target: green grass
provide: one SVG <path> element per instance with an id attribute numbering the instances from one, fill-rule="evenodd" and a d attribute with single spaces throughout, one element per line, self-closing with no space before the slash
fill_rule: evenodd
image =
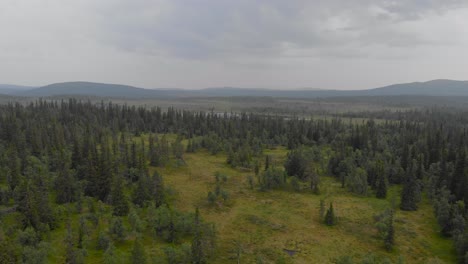
<path id="1" fill-rule="evenodd" d="M 305 184 L 303 192 L 297 193 L 290 191 L 273 191 L 263 192 L 249 188 L 247 176 L 255 174 L 249 171 L 233 169 L 226 164 L 225 154 L 211 155 L 205 151 L 190 154 L 185 154 L 186 166 L 178 167 L 169 166 L 157 169 L 163 176 L 166 185 L 175 191 L 173 206 L 179 210 L 186 212 L 194 212 L 195 207 L 199 207 L 202 216 L 206 221 L 215 222 L 218 235 L 218 251 L 209 263 L 236 263 L 234 256 L 234 241 L 239 241 L 243 249 L 241 263 L 253 263 L 260 258 L 267 263 L 274 263 L 281 258 L 287 263 L 330 263 L 335 259 L 343 255 L 349 255 L 358 260 L 372 253 L 380 259 L 387 258 L 395 261 L 402 255 L 407 263 L 424 263 L 432 259 L 439 259 L 444 263 L 455 263 L 455 255 L 452 242 L 438 234 L 438 227 L 428 200 L 424 198 L 417 212 L 403 212 L 397 209 L 395 217 L 396 246 L 392 252 L 385 251 L 382 240 L 377 236 L 373 216 L 398 203 L 400 187 L 392 187 L 386 200 L 375 199 L 371 196 L 363 197 L 354 195 L 341 188 L 340 183 L 331 177 L 321 177 L 321 195 L 309 193 Z M 101 213 L 104 219 L 96 228 L 90 227 L 86 263 L 102 263 L 102 251 L 94 248 L 99 230 L 107 230 L 111 212 L 109 206 L 101 205 Z M 215 182 L 214 172 L 220 172 L 228 176 L 228 181 L 222 185 L 230 194 L 230 202 L 223 205 L 209 205 L 207 201 L 208 191 L 213 190 Z M 64 240 L 67 228 L 63 225 L 52 232 L 50 240 L 52 253 L 49 260 L 52 264 L 62 262 L 65 251 Z M 333 203 L 339 220 L 335 227 L 326 227 L 319 218 L 319 206 L 321 198 Z M 148 232 L 144 232 L 143 240 L 149 259 L 163 259 L 162 248 L 169 245 L 154 237 Z M 127 259 L 135 238 L 134 234 L 128 232 L 126 242 L 116 243 L 118 255 Z M 271 155 L 276 166 L 282 166 L 287 152 L 283 147 L 271 150 L 265 150 L 265 154 Z M 72 226 L 76 228 L 80 216 L 72 212 L 71 216 Z M 294 251 L 294 256 L 287 255 L 285 250 Z M 71 212 L 75 205 L 69 205 Z"/>
<path id="2" fill-rule="evenodd" d="M 403 212 L 397 210 L 395 219 L 396 237 L 396 246 L 393 252 L 389 253 L 384 250 L 382 242 L 377 236 L 373 216 L 391 206 L 393 197 L 398 197 L 399 187 L 391 187 L 388 200 L 382 200 L 371 197 L 361 197 L 353 195 L 341 188 L 339 183 L 330 177 L 322 177 L 322 195 L 315 195 L 307 192 L 295 193 L 284 191 L 261 192 L 249 189 L 246 176 L 253 173 L 234 170 L 225 164 L 225 155 L 212 156 L 204 152 L 186 155 L 187 166 L 176 170 L 168 169 L 162 170 L 166 183 L 178 191 L 178 195 L 175 206 L 181 210 L 191 211 L 196 206 L 200 206 L 203 218 L 216 223 L 219 234 L 219 253 L 213 263 L 228 262 L 233 250 L 232 241 L 239 240 L 246 247 L 242 261 L 253 262 L 258 255 L 271 262 L 281 256 L 287 257 L 294 263 L 327 263 L 343 254 L 361 257 L 373 252 L 377 255 L 397 260 L 400 255 L 409 263 L 420 263 L 432 258 L 439 258 L 447 263 L 455 262 L 452 242 L 440 236 L 437 232 L 437 226 L 430 204 L 425 199 L 417 212 Z M 234 204 L 227 208 L 214 208 L 206 207 L 206 196 L 214 182 L 213 175 L 217 170 L 229 176 L 227 186 Z M 324 226 L 318 218 L 320 198 L 333 203 L 339 218 L 339 224 L 331 228 Z M 279 167 L 282 163 L 287 152 L 283 149 L 276 149 L 267 152 Z M 293 249 L 299 252 L 291 258 L 284 253 L 283 249 Z"/>

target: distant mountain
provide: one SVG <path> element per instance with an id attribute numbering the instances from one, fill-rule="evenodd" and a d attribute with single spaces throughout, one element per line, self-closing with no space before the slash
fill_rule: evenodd
<path id="1" fill-rule="evenodd" d="M 111 97 L 134 98 L 134 99 L 141 98 L 148 98 L 167 97 L 165 90 L 155 90 L 139 88 L 131 86 L 115 84 L 110 84 L 86 82 L 67 82 L 63 83 L 57 83 L 25 91 L 20 95 L 32 97 L 43 97 L 59 95 L 84 95 L 106 97 Z"/>
<path id="2" fill-rule="evenodd" d="M 4 84 L 0 84 L 0 94 L 9 95 L 16 95 L 24 91 L 33 89 L 36 87 L 24 86 L 16 85 Z"/>
<path id="3" fill-rule="evenodd" d="M 359 92 L 366 95 L 374 96 L 379 95 L 379 96 L 400 95 L 415 95 L 438 96 L 468 96 L 468 81 L 462 81 L 446 80 L 441 79 L 425 82 L 417 82 L 401 84 L 397 84 L 374 89 L 366 90 Z"/>
<path id="4" fill-rule="evenodd" d="M 434 81 L 397 84 L 374 89 L 362 90 L 322 90 L 318 89 L 308 90 L 280 90 L 248 88 L 223 87 L 219 88 L 209 88 L 197 90 L 169 89 L 145 89 L 132 86 L 123 85 L 86 82 L 72 82 L 58 83 L 27 90 L 29 87 L 16 88 L 12 86 L 9 87 L 0 85 L 0 94 L 4 88 L 5 90 L 4 94 L 19 96 L 34 97 L 45 97 L 61 95 L 77 95 L 96 96 L 114 98 L 128 98 L 135 99 L 144 98 L 148 99 L 163 98 L 209 97 L 266 97 L 299 98 L 338 97 L 361 96 L 403 96 L 407 95 L 428 96 L 468 96 L 468 81 L 440 80 L 432 80 Z"/>

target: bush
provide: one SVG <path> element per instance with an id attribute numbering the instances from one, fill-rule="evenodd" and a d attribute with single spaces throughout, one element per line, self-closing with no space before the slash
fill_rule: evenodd
<path id="1" fill-rule="evenodd" d="M 261 190 L 279 189 L 280 188 L 284 187 L 284 186 L 286 182 L 286 176 L 284 172 L 275 168 L 269 168 L 268 170 L 264 171 L 260 177 L 260 184 Z"/>

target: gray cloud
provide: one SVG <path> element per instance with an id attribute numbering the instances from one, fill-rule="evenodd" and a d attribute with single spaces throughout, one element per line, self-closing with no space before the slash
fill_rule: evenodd
<path id="1" fill-rule="evenodd" d="M 432 0 L 386 1 L 355 0 L 307 1 L 298 0 L 288 1 L 270 0 L 248 1 L 244 0 L 234 1 L 225 0 L 213 1 L 209 0 L 179 1 L 150 1 L 138 0 L 136 4 L 130 4 L 126 1 L 117 1 L 105 6 L 104 12 L 100 12 L 103 30 L 109 34 L 100 35 L 103 40 L 128 50 L 138 50 L 154 53 L 164 52 L 174 56 L 192 59 L 205 59 L 215 57 L 236 57 L 240 55 L 257 56 L 282 56 L 287 54 L 290 49 L 315 49 L 314 53 L 332 54 L 331 49 L 349 50 L 353 58 L 353 51 L 349 46 L 364 46 L 374 44 L 386 46 L 408 46 L 431 45 L 435 41 L 427 38 L 420 32 L 401 29 L 407 24 L 425 20 L 427 16 L 442 15 L 454 9 L 465 7 L 467 2 L 458 0 L 438 1 Z"/>
<path id="2" fill-rule="evenodd" d="M 449 67 L 438 75 L 435 67 L 426 62 L 452 64 L 468 66 L 461 60 L 467 57 L 464 46 L 468 44 L 468 1 L 464 0 L 330 0 L 324 1 L 294 0 L 103 0 L 3 0 L 0 9 L 0 71 L 7 73 L 4 81 L 30 84 L 81 79 L 121 82 L 149 87 L 166 86 L 200 87 L 222 85 L 293 87 L 361 88 L 394 82 L 415 80 L 419 78 L 467 78 L 456 69 Z M 353 76 L 359 76 L 360 71 L 389 71 L 388 61 L 405 69 L 425 62 L 425 66 L 411 76 L 402 72 L 396 75 L 372 77 L 366 74 L 366 80 L 356 80 Z M 343 64 L 351 66 L 350 73 L 342 73 Z M 319 77 L 310 77 L 310 72 L 304 69 L 314 69 Z M 341 72 L 342 80 L 331 77 Z"/>

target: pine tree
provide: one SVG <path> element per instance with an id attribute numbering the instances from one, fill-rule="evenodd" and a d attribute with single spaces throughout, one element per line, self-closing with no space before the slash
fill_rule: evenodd
<path id="1" fill-rule="evenodd" d="M 381 199 L 385 199 L 387 196 L 387 180 L 385 176 L 386 175 L 382 175 L 377 178 L 377 182 L 376 197 Z"/>
<path id="2" fill-rule="evenodd" d="M 201 221 L 198 206 L 196 209 L 193 228 L 194 230 L 194 237 L 192 241 L 191 249 L 192 257 L 192 263 L 195 264 L 202 264 L 206 263 L 206 256 L 204 251 L 203 244 Z"/>
<path id="3" fill-rule="evenodd" d="M 59 204 L 69 203 L 73 202 L 77 200 L 79 190 L 78 185 L 70 170 L 64 167 L 58 174 L 55 182 L 56 198 L 56 202 Z"/>
<path id="4" fill-rule="evenodd" d="M 140 239 L 136 239 L 135 241 L 131 252 L 130 261 L 131 264 L 145 264 L 147 263 L 147 259 L 145 251 L 140 241 Z"/>
<path id="5" fill-rule="evenodd" d="M 20 179 L 20 161 L 18 157 L 18 153 L 16 148 L 15 146 L 11 146 L 8 155 L 9 160 L 8 161 L 8 171 L 7 178 L 8 184 L 10 189 L 13 190 L 19 185 Z"/>
<path id="6" fill-rule="evenodd" d="M 330 203 L 330 206 L 326 213 L 325 218 L 325 224 L 329 226 L 332 226 L 336 224 L 336 217 L 334 212 L 333 203 Z"/>
<path id="7" fill-rule="evenodd" d="M 150 201 L 152 196 L 151 191 L 151 184 L 149 179 L 145 172 L 141 172 L 138 178 L 137 185 L 133 193 L 133 203 L 141 207 L 143 207 L 144 206 L 146 202 Z"/>
<path id="8" fill-rule="evenodd" d="M 173 154 L 176 159 L 183 160 L 184 148 L 182 142 L 182 136 L 180 135 L 178 135 L 176 141 L 171 145 L 173 153 Z"/>
<path id="9" fill-rule="evenodd" d="M 387 250 L 390 251 L 392 250 L 394 243 L 394 224 L 393 226 L 394 218 L 394 214 L 393 210 L 390 210 L 389 216 L 387 222 L 387 230 L 386 234 L 384 238 L 384 243 Z"/>
<path id="10" fill-rule="evenodd" d="M 270 167 L 271 157 L 268 155 L 266 155 L 265 158 L 265 165 L 264 170 L 267 171 Z"/>
<path id="11" fill-rule="evenodd" d="M 104 253 L 103 257 L 104 259 L 104 264 L 117 264 L 122 263 L 121 260 L 117 254 L 115 248 L 114 244 L 111 241 Z"/>
<path id="12" fill-rule="evenodd" d="M 416 166 L 414 161 L 412 168 L 409 168 L 407 174 L 405 178 L 403 187 L 401 195 L 401 200 L 400 209 L 407 211 L 416 211 L 418 208 L 418 203 L 420 199 L 420 195 L 419 184 L 416 178 L 415 172 L 414 170 Z"/>
<path id="13" fill-rule="evenodd" d="M 295 176 L 302 180 L 304 180 L 304 176 L 307 165 L 307 162 L 304 156 L 304 154 L 302 150 L 298 149 L 288 152 L 287 159 L 284 165 L 285 170 L 289 176 Z"/>
<path id="14" fill-rule="evenodd" d="M 388 183 L 387 178 L 385 174 L 385 170 L 383 161 L 379 160 L 376 163 L 376 172 L 377 176 L 376 185 L 376 197 L 381 199 L 385 199 L 387 197 L 387 193 Z"/>
<path id="15" fill-rule="evenodd" d="M 310 165 L 308 165 L 305 170 L 304 174 L 306 178 L 308 178 L 310 181 L 310 188 L 313 193 L 317 194 L 321 191 L 319 189 L 320 179 L 319 175 L 314 168 Z"/>
<path id="16" fill-rule="evenodd" d="M 76 249 L 75 244 L 73 241 L 73 235 L 70 223 L 68 221 L 67 226 L 67 234 L 64 241 L 65 245 L 65 263 L 70 264 L 76 264 L 83 263 L 83 260 L 80 251 Z"/>
<path id="17" fill-rule="evenodd" d="M 156 207 L 158 207 L 165 203 L 165 193 L 164 182 L 162 176 L 156 171 L 155 171 L 152 178 L 152 197 Z"/>
<path id="18" fill-rule="evenodd" d="M 123 181 L 121 177 L 117 176 L 115 180 L 113 185 L 111 197 L 113 208 L 113 215 L 118 216 L 125 216 L 128 214 L 129 210 L 129 204 L 123 190 Z"/>

